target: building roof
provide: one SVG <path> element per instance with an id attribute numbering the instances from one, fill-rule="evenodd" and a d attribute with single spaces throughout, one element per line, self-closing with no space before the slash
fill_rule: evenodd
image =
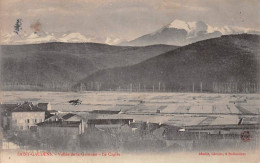
<path id="1" fill-rule="evenodd" d="M 59 111 L 55 110 L 48 110 L 48 112 L 53 113 L 57 113 Z"/>
<path id="2" fill-rule="evenodd" d="M 260 129 L 260 124 L 244 124 L 240 125 L 234 124 L 229 124 L 225 125 L 207 125 L 201 126 L 202 125 L 187 126 L 182 128 L 186 128 L 184 129 L 188 131 L 189 130 L 220 130 L 235 129 L 239 129 L 244 130 L 253 129 L 255 130 Z"/>
<path id="3" fill-rule="evenodd" d="M 76 115 L 77 114 L 69 113 L 65 115 L 61 118 L 67 120 L 68 119 Z"/>
<path id="4" fill-rule="evenodd" d="M 82 123 L 79 121 L 46 121 L 44 122 L 38 123 L 37 126 L 42 127 L 77 127 Z"/>
<path id="5" fill-rule="evenodd" d="M 46 106 L 50 103 L 38 103 L 38 106 Z"/>
<path id="6" fill-rule="evenodd" d="M 107 129 L 116 128 L 120 128 L 125 124 L 99 124 L 94 126 L 97 128 Z"/>
<path id="7" fill-rule="evenodd" d="M 121 111 L 106 110 L 94 110 L 89 112 L 90 113 L 103 114 L 117 114 Z"/>
<path id="8" fill-rule="evenodd" d="M 129 122 L 133 122 L 133 119 L 88 119 L 87 122 L 87 124 L 95 124 L 100 125 L 115 124 L 129 124 Z"/>
<path id="9" fill-rule="evenodd" d="M 46 118 L 45 120 L 54 119 L 59 118 L 57 119 L 62 119 L 62 116 L 57 114 L 55 115 L 51 114 L 47 117 Z"/>
<path id="10" fill-rule="evenodd" d="M 19 105 L 15 108 L 10 111 L 13 112 L 45 112 L 45 110 L 39 109 L 41 108 L 35 106 L 30 102 L 24 102 L 23 104 Z"/>
<path id="11" fill-rule="evenodd" d="M 55 115 L 51 114 L 46 114 L 45 119 L 46 120 L 51 119 L 49 118 L 54 118 Z"/>
<path id="12" fill-rule="evenodd" d="M 7 110 L 5 111 L 10 111 L 17 107 L 19 105 L 17 104 L 1 104 L 0 107 L 0 109 Z"/>

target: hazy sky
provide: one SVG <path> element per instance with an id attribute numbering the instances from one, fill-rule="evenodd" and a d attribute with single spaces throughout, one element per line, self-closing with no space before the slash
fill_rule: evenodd
<path id="1" fill-rule="evenodd" d="M 40 29 L 45 32 L 64 32 L 69 31 L 92 35 L 98 37 L 110 36 L 117 37 L 122 39 L 129 40 L 154 31 L 169 23 L 175 19 L 180 19 L 186 21 L 203 21 L 214 26 L 221 26 L 226 25 L 252 28 L 260 30 L 260 14 L 259 10 L 260 6 L 260 0 L 0 0 L 0 9 L 1 33 L 9 33 L 13 32 L 13 27 L 17 19 L 20 18 L 23 20 L 23 30 L 29 33 L 34 32 L 30 26 L 38 20 L 40 23 Z"/>

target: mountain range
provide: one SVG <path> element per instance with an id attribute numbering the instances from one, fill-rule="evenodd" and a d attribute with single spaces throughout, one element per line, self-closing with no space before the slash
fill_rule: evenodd
<path id="1" fill-rule="evenodd" d="M 133 40 L 115 45 L 122 40 L 113 36 L 105 37 L 96 37 L 76 32 L 56 33 L 40 32 L 28 34 L 24 32 L 19 32 L 19 34 L 12 33 L 4 35 L 1 32 L 1 85 L 4 90 L 66 90 L 77 89 L 82 85 L 88 90 L 98 90 L 94 88 L 97 84 L 99 90 L 117 89 L 120 88 L 126 89 L 143 86 L 143 88 L 157 89 L 162 87 L 167 90 L 190 90 L 192 84 L 198 85 L 203 82 L 203 87 L 210 91 L 214 82 L 234 82 L 238 83 L 247 82 L 259 82 L 259 37 L 260 31 L 239 27 L 231 27 L 227 26 L 219 27 L 212 26 L 201 21 L 188 22 L 180 20 L 175 20 L 169 24 L 152 33 L 147 34 Z M 99 44 L 94 42 L 108 43 L 106 44 Z"/>
<path id="2" fill-rule="evenodd" d="M 176 19 L 176 20 L 156 31 L 152 33 L 147 34 L 130 41 L 121 43 L 118 45 L 137 46 L 142 46 L 158 44 L 163 44 L 183 46 L 189 44 L 199 41 L 222 36 L 222 35 L 233 34 L 249 33 L 252 34 L 260 34 L 260 31 L 257 31 L 252 29 L 240 27 L 222 26 L 224 27 L 215 27 L 205 23 L 206 22 L 200 21 L 188 22 Z"/>
<path id="3" fill-rule="evenodd" d="M 106 44 L 113 45 L 117 44 L 120 40 L 117 38 L 112 36 L 104 37 L 97 37 L 90 35 L 86 34 L 82 34 L 78 32 L 50 32 L 52 33 L 46 32 L 29 33 L 21 32 L 18 35 L 12 32 L 13 33 L 5 34 L 1 33 L 1 40 L 0 40 L 2 45 L 13 45 L 34 44 L 44 43 L 55 42 L 76 43 L 90 43 L 88 42 L 97 43 L 102 43 Z"/>
<path id="4" fill-rule="evenodd" d="M 85 43 L 89 42 L 109 44 L 109 45 L 132 46 L 143 46 L 159 44 L 173 45 L 182 46 L 203 40 L 218 37 L 222 35 L 247 33 L 254 34 L 260 34 L 260 31 L 248 28 L 227 26 L 218 27 L 210 25 L 202 21 L 197 21 L 189 22 L 177 19 L 155 31 L 151 33 L 146 34 L 135 39 L 128 41 L 124 41 L 126 40 L 112 35 L 106 36 L 94 36 L 87 33 L 73 32 L 48 32 L 40 31 L 31 33 L 23 31 L 21 31 L 17 34 L 13 32 L 6 34 L 4 32 L 0 32 L 1 37 L 0 42 L 1 45 L 16 45 L 42 43 L 55 42 L 78 43 Z"/>
<path id="5" fill-rule="evenodd" d="M 102 86 L 97 88 L 102 90 L 117 89 L 144 89 L 148 90 L 161 88 L 167 91 L 191 91 L 193 85 L 197 88 L 203 84 L 203 90 L 208 91 L 212 91 L 212 87 L 213 83 L 234 83 L 241 84 L 250 82 L 255 83 L 259 82 L 260 50 L 260 35 L 241 34 L 237 35 L 227 35 L 217 38 L 200 41 L 186 46 L 181 47 L 154 57 L 137 64 L 131 66 L 100 70 L 80 81 L 73 87 L 76 88 L 83 84 L 89 90 L 91 90 L 90 83 L 99 81 Z"/>

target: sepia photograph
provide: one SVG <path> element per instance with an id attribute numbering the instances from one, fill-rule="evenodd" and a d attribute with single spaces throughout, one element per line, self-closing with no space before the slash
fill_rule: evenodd
<path id="1" fill-rule="evenodd" d="M 254 0 L 10 0 L 0 0 L 0 163 L 260 163 L 260 146 L 260 0 Z"/>

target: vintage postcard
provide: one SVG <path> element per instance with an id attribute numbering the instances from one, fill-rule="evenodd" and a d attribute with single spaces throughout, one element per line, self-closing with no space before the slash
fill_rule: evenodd
<path id="1" fill-rule="evenodd" d="M 0 95 L 0 163 L 38 162 L 111 163 L 177 163 L 218 163 L 222 162 L 245 163 L 260 162 L 260 25 L 259 0 L 0 0 L 0 60 L 1 64 Z"/>

